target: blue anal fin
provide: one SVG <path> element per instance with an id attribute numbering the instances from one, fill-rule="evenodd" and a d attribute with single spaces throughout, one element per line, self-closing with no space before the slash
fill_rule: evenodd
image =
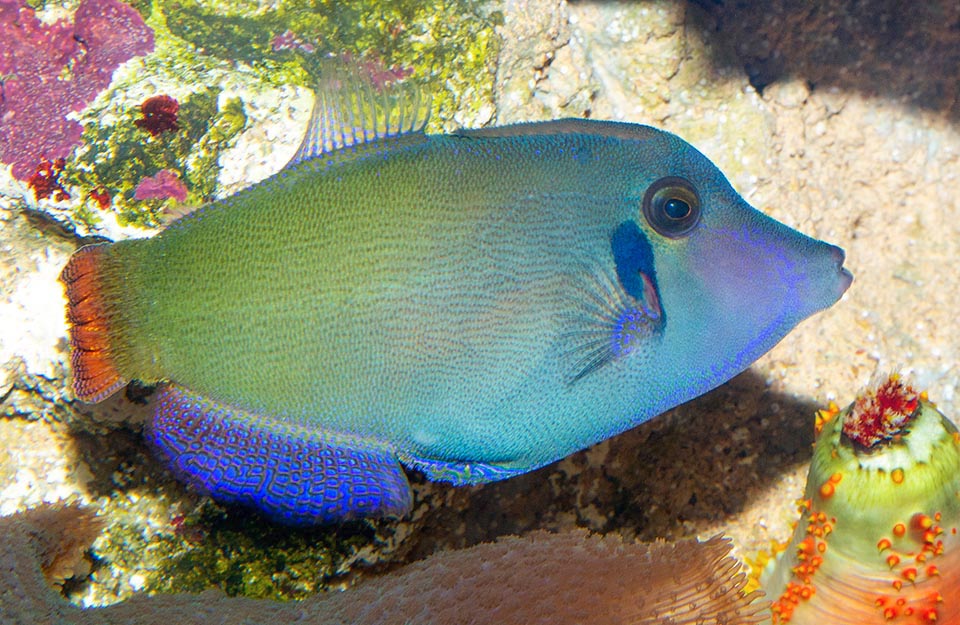
<path id="1" fill-rule="evenodd" d="M 409 484 L 392 448 L 376 440 L 336 433 L 262 417 L 215 402 L 176 385 L 168 384 L 158 389 L 154 414 L 146 429 L 147 438 L 167 461 L 177 477 L 220 502 L 254 507 L 272 519 L 285 524 L 302 526 L 368 517 L 401 516 L 411 508 L 412 499 Z"/>
<path id="2" fill-rule="evenodd" d="M 485 463 L 471 462 L 447 461 L 417 457 L 404 453 L 400 453 L 399 458 L 403 464 L 411 468 L 422 472 L 430 481 L 446 482 L 458 486 L 477 485 L 506 479 L 529 472 L 532 468 L 514 468 Z"/>

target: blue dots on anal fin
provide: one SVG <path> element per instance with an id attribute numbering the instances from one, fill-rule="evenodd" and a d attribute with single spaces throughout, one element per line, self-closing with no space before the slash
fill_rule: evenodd
<path id="1" fill-rule="evenodd" d="M 166 384 L 158 390 L 154 412 L 146 431 L 147 437 L 179 478 L 221 502 L 255 507 L 275 521 L 292 525 L 310 525 L 368 517 L 401 516 L 410 509 L 412 502 L 409 484 L 392 448 L 387 444 L 371 439 L 310 428 L 262 417 L 212 401 L 173 384 Z"/>

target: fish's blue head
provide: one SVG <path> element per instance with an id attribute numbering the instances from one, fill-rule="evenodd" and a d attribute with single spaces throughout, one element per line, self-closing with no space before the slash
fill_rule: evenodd
<path id="1" fill-rule="evenodd" d="M 631 174 L 639 182 L 630 195 L 639 199 L 634 214 L 621 222 L 610 239 L 617 275 L 623 289 L 641 300 L 660 317 L 657 345 L 643 354 L 644 381 L 656 380 L 657 391 L 668 399 L 654 411 L 691 398 L 730 379 L 771 348 L 803 319 L 834 304 L 851 284 L 852 274 L 843 268 L 844 252 L 839 248 L 804 235 L 754 209 L 739 196 L 716 166 L 690 145 L 671 134 L 654 131 L 637 144 L 643 165 Z"/>

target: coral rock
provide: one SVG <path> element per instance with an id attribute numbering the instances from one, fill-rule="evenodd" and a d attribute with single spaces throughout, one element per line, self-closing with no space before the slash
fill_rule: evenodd
<path id="1" fill-rule="evenodd" d="M 68 604 L 46 585 L 42 572 L 65 571 L 77 552 L 78 541 L 89 540 L 98 523 L 90 513 L 74 507 L 36 509 L 0 519 L 0 556 L 6 564 L 0 568 L 0 620 L 5 623 L 76 625 L 145 625 L 175 622 L 181 625 L 236 623 L 321 623 L 325 625 L 478 624 L 560 625 L 578 623 L 599 625 L 715 623 L 719 625 L 746 625 L 758 622 L 763 605 L 755 600 L 760 594 L 744 594 L 745 577 L 729 554 L 730 541 L 716 537 L 702 543 L 690 539 L 677 543 L 629 544 L 616 537 L 600 537 L 581 532 L 554 534 L 537 532 L 523 538 L 509 537 L 463 550 L 443 552 L 343 592 L 288 603 L 227 597 L 214 591 L 198 594 L 142 596 L 106 608 L 82 609 Z"/>

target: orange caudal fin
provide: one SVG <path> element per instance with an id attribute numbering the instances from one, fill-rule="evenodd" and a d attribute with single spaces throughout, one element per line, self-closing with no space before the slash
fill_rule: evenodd
<path id="1" fill-rule="evenodd" d="M 73 255 L 61 274 L 60 279 L 65 286 L 68 301 L 67 316 L 70 326 L 73 386 L 76 396 L 83 401 L 92 403 L 103 400 L 121 388 L 126 382 L 120 375 L 115 366 L 111 347 L 108 309 L 103 298 L 101 275 L 101 265 L 107 245 L 93 245 L 81 248 Z"/>

